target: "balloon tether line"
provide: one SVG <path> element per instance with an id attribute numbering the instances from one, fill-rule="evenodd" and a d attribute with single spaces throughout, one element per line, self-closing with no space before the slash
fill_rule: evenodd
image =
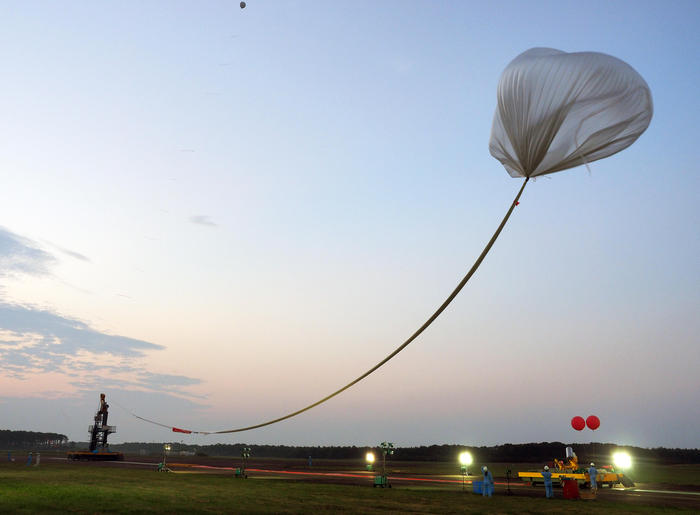
<path id="1" fill-rule="evenodd" d="M 265 422 L 241 428 L 217 431 L 192 431 L 192 433 L 207 434 L 220 434 L 242 432 L 274 424 L 293 417 L 311 409 L 327 401 L 353 386 L 388 362 L 412 342 L 426 329 L 430 326 L 449 305 L 460 292 L 479 267 L 500 234 L 515 207 L 519 203 L 519 199 L 529 179 L 527 176 L 519 191 L 497 229 L 471 268 L 457 286 L 447 298 L 419 329 L 415 331 L 408 339 L 380 362 L 363 374 L 343 387 L 318 401 L 303 408 L 281 417 Z M 131 413 L 138 418 L 165 427 L 171 427 L 141 417 Z"/>

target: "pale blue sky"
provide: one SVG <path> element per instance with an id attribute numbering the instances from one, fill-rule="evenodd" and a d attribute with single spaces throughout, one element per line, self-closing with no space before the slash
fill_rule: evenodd
<path id="1" fill-rule="evenodd" d="M 698 447 L 700 291 L 697 140 L 700 3 L 694 2 L 279 2 L 251 0 L 243 11 L 236 2 L 4 2 L 0 7 L 0 181 L 0 428 L 59 431 L 81 440 L 101 392 L 140 414 L 177 426 L 208 430 L 252 424 L 296 410 L 347 383 L 390 352 L 418 327 L 452 290 L 493 232 L 520 185 L 487 152 L 499 74 L 512 58 L 531 47 L 604 52 L 630 63 L 650 85 L 656 109 L 650 127 L 633 146 L 610 158 L 531 182 L 504 233 L 473 280 L 433 327 L 378 373 L 331 402 L 297 418 L 254 432 L 192 441 L 309 444 L 370 444 L 389 439 L 401 445 L 444 443 L 480 444 L 553 440 Z M 165 440 L 172 434 L 134 419 L 115 407 L 116 441 Z M 568 420 L 595 412 L 603 422 L 598 432 L 573 433 Z"/>

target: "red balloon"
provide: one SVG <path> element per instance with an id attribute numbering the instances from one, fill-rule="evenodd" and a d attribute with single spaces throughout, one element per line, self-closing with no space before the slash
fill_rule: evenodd
<path id="1" fill-rule="evenodd" d="M 576 416 L 572 418 L 571 423 L 572 427 L 576 430 L 579 431 L 583 430 L 586 424 L 584 420 L 581 416 Z"/>
<path id="2" fill-rule="evenodd" d="M 587 417 L 586 421 L 586 425 L 587 425 L 589 429 L 594 430 L 598 429 L 600 426 L 600 421 L 598 417 L 594 415 L 591 415 Z"/>

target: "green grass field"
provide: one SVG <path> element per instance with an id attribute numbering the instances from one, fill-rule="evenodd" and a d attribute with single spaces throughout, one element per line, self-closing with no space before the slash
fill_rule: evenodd
<path id="1" fill-rule="evenodd" d="M 85 466 L 43 462 L 40 467 L 26 467 L 20 463 L 0 463 L 0 513 L 140 513 L 145 512 L 168 513 L 333 513 L 337 512 L 358 513 L 636 513 L 682 512 L 676 509 L 663 510 L 639 505 L 609 502 L 601 499 L 592 502 L 537 498 L 496 496 L 489 500 L 458 489 L 401 486 L 391 489 L 375 489 L 368 486 L 337 485 L 262 478 L 234 479 L 230 474 L 156 473 L 151 470 L 117 468 L 112 466 Z"/>
<path id="2" fill-rule="evenodd" d="M 660 483 L 687 486 L 700 486 L 700 465 L 672 465 L 660 466 L 653 463 L 645 463 L 641 462 L 635 464 L 632 470 L 628 473 L 635 481 L 643 483 Z"/>

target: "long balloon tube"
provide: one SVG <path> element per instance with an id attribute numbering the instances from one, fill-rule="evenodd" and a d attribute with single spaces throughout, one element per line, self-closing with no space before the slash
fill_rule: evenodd
<path id="1" fill-rule="evenodd" d="M 293 417 L 305 412 L 331 399 L 359 382 L 374 372 L 394 357 L 411 343 L 435 321 L 460 292 L 479 267 L 497 239 L 518 202 L 530 177 L 526 177 L 520 189 L 500 224 L 480 255 L 467 273 L 457 286 L 447 298 L 422 326 L 415 331 L 409 338 L 385 358 L 363 374 L 343 387 L 314 403 L 281 417 L 257 424 L 240 428 L 217 431 L 191 431 L 200 434 L 220 434 L 240 432 L 251 430 L 274 424 Z M 148 420 L 134 414 L 138 418 L 165 427 L 169 426 Z"/>
<path id="2" fill-rule="evenodd" d="M 134 417 L 143 421 L 156 425 L 169 429 L 171 429 L 171 426 L 155 421 L 142 417 L 134 413 L 130 410 L 122 405 L 111 397 L 110 402 L 115 405 L 122 409 Z"/>

